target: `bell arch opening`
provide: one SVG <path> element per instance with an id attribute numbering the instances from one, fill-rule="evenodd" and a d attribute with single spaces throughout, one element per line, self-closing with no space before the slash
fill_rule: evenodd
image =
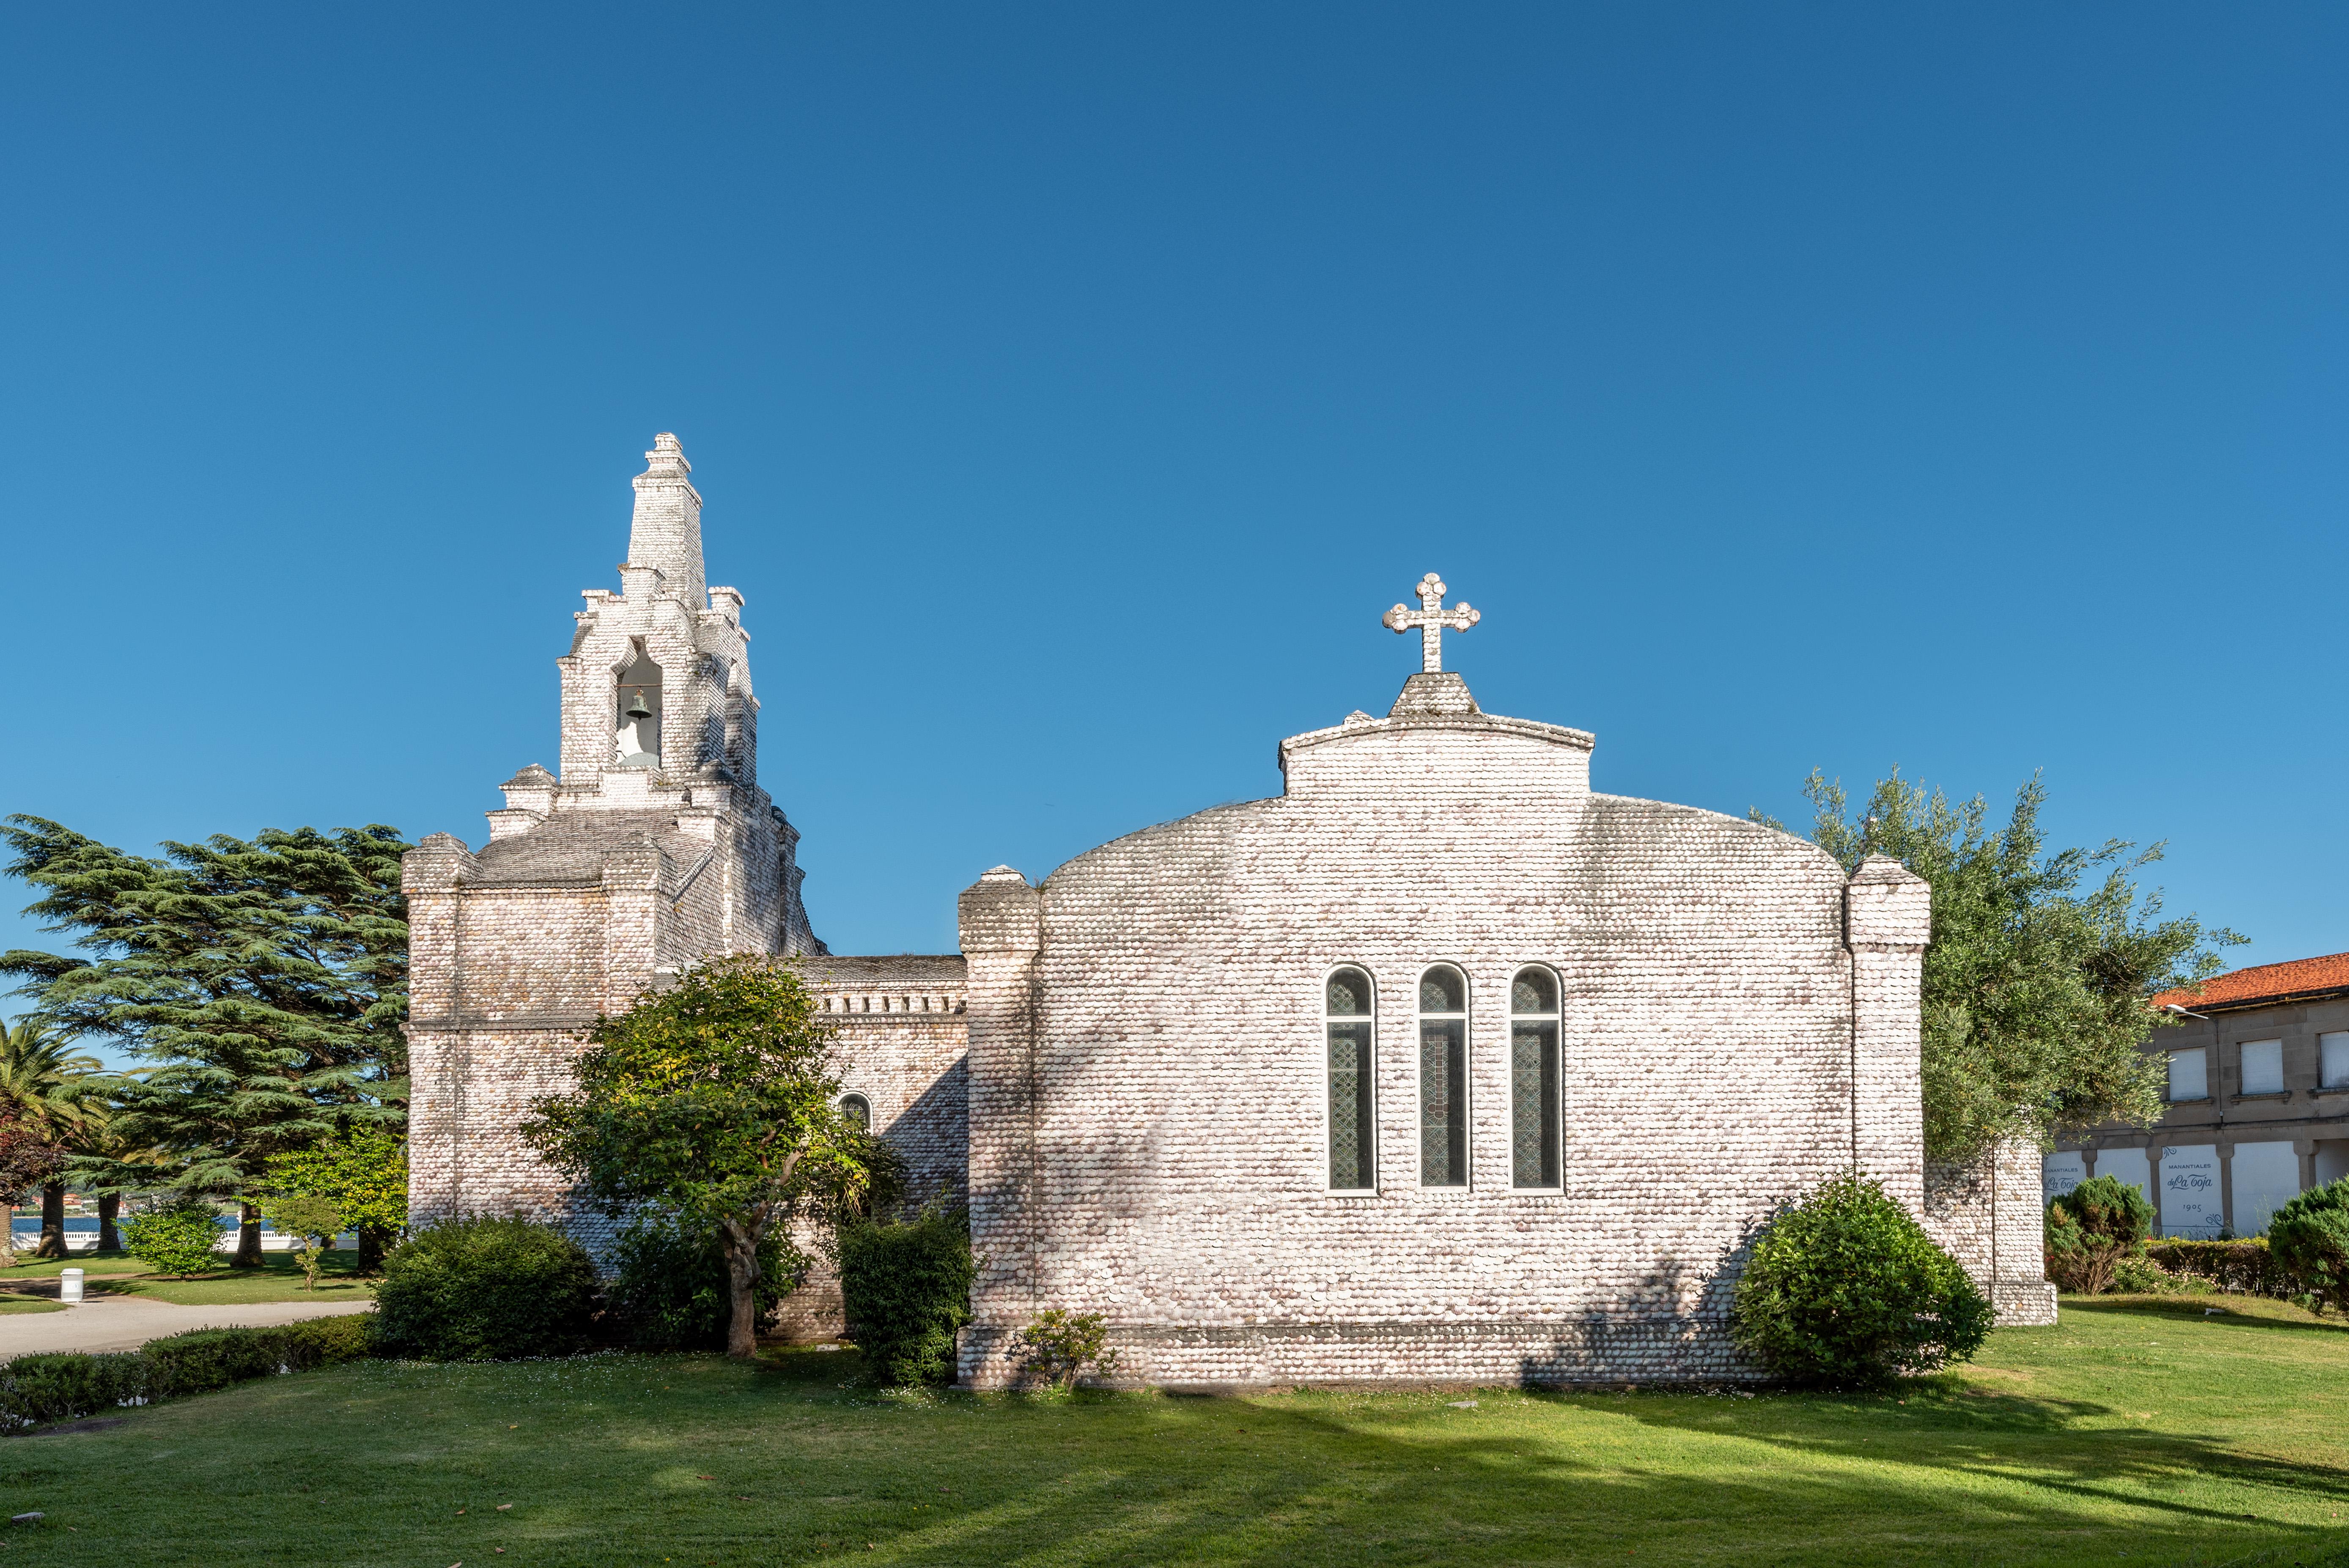
<path id="1" fill-rule="evenodd" d="M 633 658 L 617 671 L 615 726 L 615 761 L 624 766 L 658 769 L 661 758 L 662 669 L 647 652 L 641 639 L 632 640 Z"/>

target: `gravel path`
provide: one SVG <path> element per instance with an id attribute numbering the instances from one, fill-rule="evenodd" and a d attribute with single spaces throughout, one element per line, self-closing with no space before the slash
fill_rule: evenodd
<path id="1" fill-rule="evenodd" d="M 197 1328 L 276 1325 L 310 1318 L 362 1312 L 373 1304 L 370 1301 L 302 1302 L 187 1306 L 128 1294 L 98 1297 L 58 1313 L 0 1316 L 0 1361 L 21 1355 L 59 1351 L 108 1351 L 135 1348 L 150 1339 Z"/>

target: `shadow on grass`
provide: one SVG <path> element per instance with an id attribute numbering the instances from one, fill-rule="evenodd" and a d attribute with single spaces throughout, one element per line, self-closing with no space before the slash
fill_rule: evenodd
<path id="1" fill-rule="evenodd" d="M 2099 1316 L 2142 1316 L 2164 1320 L 2209 1324 L 2231 1328 L 2249 1327 L 2288 1332 L 2334 1334 L 2349 1333 L 2349 1323 L 2310 1316 L 2280 1317 L 2233 1310 L 2222 1297 L 2064 1297 L 2061 1310 Z"/>
<path id="2" fill-rule="evenodd" d="M 2313 1526 L 2264 1522 L 2209 1504 L 2285 1511 L 2288 1499 L 2339 1506 L 2344 1478 L 2332 1469 L 2247 1459 L 2211 1438 L 2107 1428 L 2119 1413 L 2086 1400 L 1977 1397 L 1946 1377 L 1891 1399 L 1486 1391 L 1477 1395 L 1314 1392 L 1222 1400 L 1115 1394 L 1013 1397 L 943 1390 L 893 1396 L 865 1383 L 855 1353 L 772 1347 L 750 1368 L 713 1356 L 600 1356 L 568 1362 L 433 1367 L 379 1363 L 264 1382 L 132 1416 L 122 1431 L 68 1436 L 30 1452 L 0 1438 L 0 1478 L 34 1501 L 70 1489 L 59 1521 L 139 1531 L 137 1563 L 263 1561 L 300 1530 L 315 1561 L 387 1562 L 385 1541 L 419 1560 L 489 1561 L 492 1540 L 545 1566 L 649 1559 L 688 1563 L 822 1561 L 846 1552 L 864 1563 L 1007 1568 L 1174 1562 L 1319 1564 L 1600 1563 L 1870 1563 L 2143 1562 L 2315 1563 L 2335 1538 Z M 122 1491 L 107 1467 L 160 1440 L 198 1507 Z"/>
<path id="3" fill-rule="evenodd" d="M 1640 1424 L 1685 1432 L 1727 1436 L 1791 1450 L 1917 1473 L 1930 1471 L 2014 1483 L 2039 1491 L 2214 1527 L 2240 1525 L 2252 1518 L 2240 1510 L 2168 1496 L 2185 1478 L 2255 1487 L 2333 1511 L 2349 1508 L 2349 1476 L 2335 1469 L 2246 1453 L 2224 1438 L 2106 1424 L 2129 1419 L 2125 1412 L 2098 1403 L 1973 1391 L 1947 1376 L 1911 1385 L 1896 1397 L 1870 1399 L 1788 1396 L 1753 1401 L 1730 1426 L 1686 1400 L 1627 1401 L 1621 1413 Z M 2060 1528 L 2063 1511 L 2044 1505 L 2035 1511 L 2045 1527 Z M 2327 1533 L 2314 1527 L 2298 1527 L 2314 1540 Z M 2262 1531 L 2295 1529 L 2268 1522 Z"/>
<path id="4" fill-rule="evenodd" d="M 1002 1466 L 988 1509 L 934 1533 L 895 1534 L 890 1544 L 901 1563 L 1022 1562 L 1030 1533 L 1054 1520 L 1052 1562 L 1390 1562 L 1578 1559 L 1636 1545 L 1641 1561 L 1716 1561 L 1732 1530 L 1740 1563 L 2064 1562 L 2124 1550 L 2161 1562 L 2333 1563 L 2331 1532 L 2251 1516 L 2215 1500 L 2229 1487 L 2251 1487 L 2319 1509 L 2349 1507 L 2349 1478 L 2333 1469 L 2245 1455 L 2215 1438 L 2106 1426 L 2124 1414 L 2094 1401 L 1982 1395 L 1950 1376 L 1909 1386 L 1896 1398 L 1776 1396 L 1744 1400 L 1663 1394 L 1486 1393 L 1479 1417 L 1455 1416 L 1443 1395 L 1397 1410 L 1398 1397 L 1315 1394 L 1235 1400 L 1170 1400 L 1153 1395 L 979 1396 L 936 1390 L 909 1402 L 997 1417 L 999 1439 L 1040 1421 L 1105 1418 L 1123 1401 L 1183 1431 L 1179 1450 L 1137 1437 L 1133 1459 L 1098 1454 L 1069 1473 L 1041 1480 Z M 1445 1432 L 1455 1422 L 1485 1420 L 1515 1405 L 1524 1413 L 1506 1434 Z M 1665 1435 L 1662 1443 L 1605 1431 L 1613 1423 Z M 811 1381 L 812 1368 L 777 1366 L 777 1382 Z M 852 1400 L 892 1397 L 861 1388 L 843 1391 Z"/>

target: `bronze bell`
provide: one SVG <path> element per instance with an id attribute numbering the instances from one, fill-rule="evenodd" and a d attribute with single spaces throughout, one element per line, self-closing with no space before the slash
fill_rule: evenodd
<path id="1" fill-rule="evenodd" d="M 635 689 L 626 707 L 623 711 L 624 716 L 628 719 L 640 722 L 652 716 L 652 711 L 647 704 L 642 688 Z"/>

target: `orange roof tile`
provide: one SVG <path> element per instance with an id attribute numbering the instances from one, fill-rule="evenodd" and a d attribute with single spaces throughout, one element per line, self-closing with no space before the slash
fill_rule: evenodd
<path id="1" fill-rule="evenodd" d="M 2152 997 L 2151 1004 L 2159 1007 L 2174 1003 L 2193 1011 L 2238 1007 L 2349 989 L 2349 952 L 2251 967 L 2213 977 L 2198 987 L 2175 990 Z"/>

